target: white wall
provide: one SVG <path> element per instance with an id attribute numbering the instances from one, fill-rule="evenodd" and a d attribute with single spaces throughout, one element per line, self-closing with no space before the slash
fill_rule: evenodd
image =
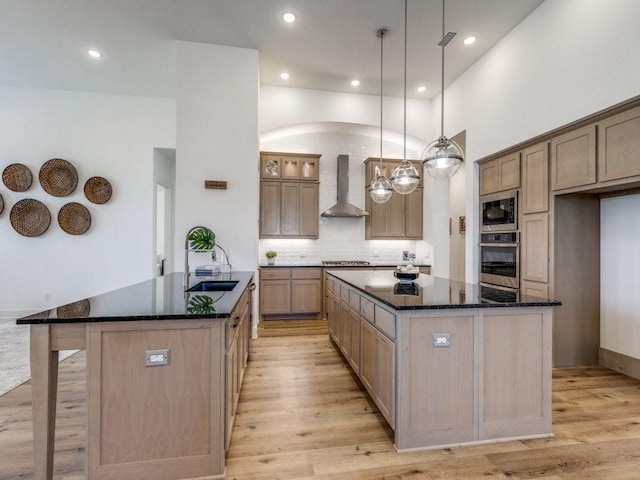
<path id="1" fill-rule="evenodd" d="M 350 177 L 357 180 L 350 185 L 350 197 L 357 206 L 364 207 L 364 169 L 360 159 L 379 155 L 380 97 L 375 96 L 340 93 L 268 86 L 262 86 L 260 104 L 261 150 L 290 151 L 322 154 L 321 165 L 321 211 L 335 203 L 335 154 L 353 151 L 352 142 L 365 141 L 367 154 L 358 153 L 351 158 Z M 407 248 L 415 251 L 425 261 L 432 264 L 434 275 L 448 276 L 448 217 L 448 183 L 426 177 L 424 192 L 424 242 L 364 241 L 364 220 L 334 219 L 321 224 L 319 240 L 314 242 L 293 240 L 261 241 L 261 251 L 271 248 L 285 252 L 288 261 L 295 261 L 302 254 L 314 258 L 360 258 L 375 261 L 396 261 L 397 253 Z M 432 103 L 424 100 L 407 99 L 407 137 L 408 157 L 419 158 L 428 143 L 435 139 Z M 402 157 L 403 133 L 403 98 L 383 97 L 383 156 Z M 306 136 L 319 132 L 326 133 L 321 137 Z"/>
<path id="2" fill-rule="evenodd" d="M 640 3 L 636 0 L 547 0 L 445 91 L 445 134 L 450 135 L 467 129 L 467 155 L 467 229 L 471 232 L 477 231 L 478 214 L 477 209 L 477 169 L 473 161 L 640 94 L 637 81 L 640 76 Z M 467 279 L 477 279 L 477 236 L 467 234 Z"/>
<path id="3" fill-rule="evenodd" d="M 376 263 L 401 263 L 403 250 L 408 250 L 421 255 L 416 259 L 422 262 L 431 263 L 431 247 L 424 242 L 387 240 L 365 241 L 365 218 L 327 218 L 319 217 L 319 240 L 265 239 L 260 241 L 260 263 L 265 263 L 264 251 L 275 250 L 278 254 L 277 262 L 296 263 L 311 263 L 323 260 L 364 260 Z M 336 203 L 337 187 L 337 155 L 342 154 L 349 155 L 349 202 L 363 209 L 365 208 L 366 184 L 364 160 L 369 157 L 379 157 L 380 153 L 379 132 L 372 132 L 376 129 L 359 128 L 357 133 L 354 128 L 350 133 L 330 132 L 303 133 L 296 135 L 289 135 L 261 142 L 261 150 L 321 154 L 320 167 L 319 209 L 321 213 Z M 383 140 L 383 157 L 401 158 L 403 154 L 403 146 L 395 142 Z M 408 149 L 407 154 L 409 158 L 417 158 L 417 152 Z"/>
<path id="4" fill-rule="evenodd" d="M 177 50 L 177 92 L 176 205 L 175 270 L 183 271 L 185 236 L 191 227 L 201 225 L 211 228 L 216 235 L 216 241 L 226 249 L 234 269 L 254 271 L 257 266 L 258 224 L 258 165 L 259 161 L 258 122 L 259 81 L 258 52 L 254 50 L 178 41 Z M 227 182 L 228 190 L 208 190 L 204 188 L 204 180 L 221 180 Z"/>
<path id="5" fill-rule="evenodd" d="M 16 316 L 77 300 L 149 278 L 153 271 L 152 257 L 149 253 L 153 243 L 153 147 L 175 147 L 175 104 L 174 100 L 48 90 L 0 87 L 0 169 L 14 162 L 26 164 L 35 179 L 29 190 L 21 193 L 13 192 L 0 183 L 0 191 L 5 201 L 5 210 L 0 217 L 0 316 Z M 15 203 L 24 198 L 36 198 L 50 209 L 52 220 L 49 228 L 41 237 L 29 238 L 19 235 L 10 225 L 10 210 Z M 75 191 L 68 197 L 58 198 L 47 194 L 38 183 L 38 172 L 44 162 L 55 157 L 64 158 L 72 163 L 78 172 L 79 182 Z M 74 236 L 65 233 L 57 223 L 58 210 L 69 201 L 80 202 L 88 208 L 92 216 L 91 228 L 84 235 Z M 103 176 L 111 182 L 114 192 L 111 201 L 102 205 L 91 204 L 83 195 L 84 182 L 93 175 Z"/>
<path id="6" fill-rule="evenodd" d="M 640 195 L 601 199 L 601 300 L 601 346 L 606 349 L 636 358 L 640 358 L 640 298 L 637 294 L 640 290 L 640 247 Z"/>

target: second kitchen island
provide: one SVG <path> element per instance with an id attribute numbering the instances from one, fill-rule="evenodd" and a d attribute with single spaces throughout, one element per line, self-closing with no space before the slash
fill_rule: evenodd
<path id="1" fill-rule="evenodd" d="M 551 436 L 551 371 L 552 307 L 561 304 L 552 300 L 521 296 L 515 301 L 502 302 L 496 298 L 488 299 L 481 287 L 422 274 L 413 282 L 400 283 L 391 272 L 367 270 L 355 271 L 328 271 L 329 300 L 327 305 L 330 336 L 339 348 L 395 433 L 395 445 L 398 452 L 469 444 Z"/>

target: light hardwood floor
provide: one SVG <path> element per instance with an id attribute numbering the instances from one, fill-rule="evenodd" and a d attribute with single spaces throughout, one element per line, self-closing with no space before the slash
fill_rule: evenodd
<path id="1" fill-rule="evenodd" d="M 601 367 L 564 368 L 553 371 L 553 438 L 439 450 L 398 455 L 393 451 L 391 431 L 324 333 L 317 335 L 262 336 L 253 343 L 251 360 L 246 375 L 228 459 L 227 480 L 296 479 L 300 480 L 501 479 L 505 480 L 540 479 L 640 479 L 640 382 Z M 84 479 L 85 411 L 84 352 L 80 352 L 61 363 L 55 466 L 55 479 Z M 30 387 L 27 383 L 0 397 L 0 479 L 32 479 Z M 315 326 L 302 324 L 288 333 L 300 333 Z M 269 327 L 286 332 L 285 325 Z"/>

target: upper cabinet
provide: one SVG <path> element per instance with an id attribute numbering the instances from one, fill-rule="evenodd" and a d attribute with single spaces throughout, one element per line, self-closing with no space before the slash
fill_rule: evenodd
<path id="1" fill-rule="evenodd" d="M 320 155 L 312 154 L 279 153 L 275 152 L 261 152 L 260 159 L 260 178 L 266 180 L 288 180 L 315 181 L 319 181 L 319 161 Z"/>
<path id="2" fill-rule="evenodd" d="M 422 164 L 418 161 L 412 161 L 421 178 L 420 184 L 414 192 L 404 195 L 394 191 L 389 201 L 384 203 L 377 203 L 373 201 L 367 190 L 365 197 L 365 209 L 369 214 L 365 220 L 365 240 L 380 239 L 423 239 L 423 198 L 422 175 Z M 369 158 L 365 161 L 366 167 L 366 175 L 365 184 L 367 189 L 375 175 L 375 168 L 380 166 L 380 158 Z M 381 172 L 390 180 L 393 169 L 402 160 L 396 159 L 382 159 Z"/>
<path id="3" fill-rule="evenodd" d="M 596 125 L 589 125 L 551 139 L 551 187 L 553 191 L 594 184 L 596 181 Z"/>
<path id="4" fill-rule="evenodd" d="M 545 142 L 526 149 L 522 151 L 522 170 L 523 178 L 521 211 L 525 214 L 544 212 L 549 209 L 548 147 L 548 143 Z"/>
<path id="5" fill-rule="evenodd" d="M 515 189 L 520 187 L 520 157 L 519 153 L 515 153 L 486 162 L 480 165 L 480 195 L 484 195 L 507 190 Z"/>
<path id="6" fill-rule="evenodd" d="M 320 155 L 262 152 L 260 160 L 260 238 L 304 238 L 317 239 L 319 235 L 319 188 L 318 175 Z"/>
<path id="7" fill-rule="evenodd" d="M 598 175 L 601 182 L 621 179 L 640 175 L 640 106 L 598 122 L 598 153 L 599 157 L 598 168 Z"/>

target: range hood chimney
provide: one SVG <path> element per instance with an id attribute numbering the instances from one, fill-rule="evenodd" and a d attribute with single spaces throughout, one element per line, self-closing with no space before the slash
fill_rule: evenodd
<path id="1" fill-rule="evenodd" d="M 322 217 L 361 217 L 369 215 L 369 213 L 349 203 L 348 200 L 349 180 L 348 176 L 349 164 L 349 159 L 348 155 L 338 155 L 337 160 L 337 203 L 333 206 L 321 214 Z"/>

